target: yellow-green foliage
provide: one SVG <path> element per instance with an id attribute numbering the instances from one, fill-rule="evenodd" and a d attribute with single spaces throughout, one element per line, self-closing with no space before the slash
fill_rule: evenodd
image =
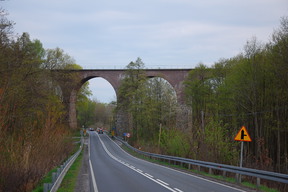
<path id="1" fill-rule="evenodd" d="M 206 153 L 207 155 L 207 159 L 210 159 L 214 161 L 212 162 L 216 162 L 228 164 L 236 164 L 238 155 L 238 151 L 236 151 L 236 142 L 233 142 L 233 137 L 231 137 L 227 130 L 227 128 L 219 123 L 212 120 L 205 126 L 205 131 L 204 140 L 207 147 Z"/>
<path id="2" fill-rule="evenodd" d="M 184 157 L 188 157 L 190 153 L 189 139 L 186 134 L 174 129 L 170 129 L 172 130 L 167 130 L 163 131 L 161 138 L 162 139 L 161 143 L 161 147 L 167 154 L 175 156 Z"/>

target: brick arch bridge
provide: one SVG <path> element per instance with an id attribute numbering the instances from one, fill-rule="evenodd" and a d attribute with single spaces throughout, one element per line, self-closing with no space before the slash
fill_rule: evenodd
<path id="1" fill-rule="evenodd" d="M 69 124 L 71 128 L 77 128 L 76 107 L 77 93 L 83 84 L 89 80 L 93 78 L 100 77 L 106 80 L 111 84 L 114 89 L 116 93 L 116 97 L 118 98 L 118 90 L 121 84 L 121 79 L 123 79 L 126 69 L 85 69 L 81 70 L 55 70 L 58 72 L 67 74 L 72 75 L 74 80 L 76 80 L 76 85 L 70 85 L 66 82 L 60 86 L 65 86 L 66 90 L 68 89 L 67 93 L 63 93 L 63 100 L 67 105 L 69 112 Z M 184 100 L 184 95 L 183 82 L 188 75 L 188 72 L 193 69 L 145 69 L 145 71 L 147 78 L 160 77 L 168 81 L 174 89 L 176 93 L 178 102 L 183 104 Z"/>

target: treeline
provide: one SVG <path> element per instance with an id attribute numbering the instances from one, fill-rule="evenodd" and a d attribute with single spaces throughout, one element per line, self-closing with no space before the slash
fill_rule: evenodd
<path id="1" fill-rule="evenodd" d="M 92 94 L 90 90 L 88 88 L 87 84 L 83 84 L 85 85 L 81 87 L 80 94 L 79 92 L 76 105 L 77 115 L 77 122 L 80 127 L 89 128 L 89 127 L 94 128 L 95 128 L 99 127 L 108 129 L 109 128 L 114 125 L 111 124 L 113 120 L 113 112 L 116 104 L 110 103 L 111 104 L 101 103 L 95 99 L 91 99 L 88 97 L 92 95 Z"/>
<path id="2" fill-rule="evenodd" d="M 136 146 L 152 151 L 202 160 L 235 165 L 239 165 L 240 143 L 233 140 L 241 126 L 245 125 L 252 139 L 252 143 L 245 143 L 244 166 L 280 172 L 288 173 L 288 88 L 288 17 L 283 17 L 279 28 L 273 33 L 269 42 L 265 44 L 258 42 L 256 38 L 250 39 L 244 47 L 244 52 L 230 59 L 221 59 L 211 67 L 200 64 L 190 72 L 185 82 L 185 88 L 186 104 L 181 106 L 176 101 L 176 97 L 171 87 L 162 78 L 154 78 L 147 81 L 144 75 L 145 69 L 144 63 L 139 58 L 127 66 L 127 72 L 119 91 L 117 110 L 117 121 L 123 131 L 132 133 L 130 142 Z"/>
<path id="3" fill-rule="evenodd" d="M 7 19 L 5 10 L 0 9 L 0 191 L 31 191 L 42 177 L 55 166 L 60 164 L 73 151 L 74 147 L 73 142 L 70 138 L 71 132 L 68 127 L 66 106 L 63 102 L 62 91 L 57 82 L 53 80 L 50 69 L 73 67 L 76 62 L 59 48 L 53 49 L 44 49 L 40 40 L 31 40 L 28 33 L 24 33 L 20 36 L 14 34 L 13 29 L 14 23 Z"/>
<path id="4" fill-rule="evenodd" d="M 246 144 L 244 167 L 250 167 L 286 173 L 288 173 L 288 125 L 287 121 L 288 115 L 288 16 L 281 19 L 281 27 L 273 33 L 271 41 L 265 44 L 258 42 L 256 38 L 250 39 L 244 47 L 244 52 L 230 59 L 223 59 L 216 63 L 210 68 L 202 64 L 190 73 L 186 83 L 186 95 L 187 103 L 191 108 L 192 119 L 191 130 L 202 134 L 195 134 L 192 140 L 197 141 L 198 149 L 202 154 L 199 158 L 206 158 L 220 162 L 225 162 L 232 157 L 237 159 L 239 150 L 239 142 L 234 142 L 233 139 L 238 131 L 242 126 L 246 127 L 253 141 Z M 236 153 L 234 153 L 236 144 L 238 147 Z M 197 136 L 204 139 L 197 139 Z M 205 156 L 202 151 L 206 151 Z"/>

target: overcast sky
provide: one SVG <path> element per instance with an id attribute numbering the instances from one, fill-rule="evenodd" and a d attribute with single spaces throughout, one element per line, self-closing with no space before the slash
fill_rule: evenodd
<path id="1" fill-rule="evenodd" d="M 77 63 L 86 69 L 117 68 L 123 68 L 131 61 L 135 61 L 139 56 L 148 68 L 194 68 L 200 61 L 208 66 L 222 58 L 230 58 L 241 52 L 246 42 L 254 36 L 261 42 L 268 42 L 273 31 L 280 26 L 280 18 L 288 15 L 288 0 L 81 0 L 44 0 L 7 0 L 0 2 L 1 6 L 9 12 L 8 18 L 16 22 L 15 29 L 16 33 L 29 32 L 31 39 L 39 39 L 43 44 L 44 48 L 60 48 L 75 59 Z M 115 98 L 113 87 L 103 80 L 96 79 L 90 82 L 90 87 L 97 99 L 103 102 L 109 102 Z"/>

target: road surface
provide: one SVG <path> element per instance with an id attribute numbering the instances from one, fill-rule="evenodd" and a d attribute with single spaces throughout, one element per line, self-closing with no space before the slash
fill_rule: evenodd
<path id="1" fill-rule="evenodd" d="M 95 132 L 90 132 L 89 149 L 89 154 L 90 158 L 89 162 L 91 171 L 90 184 L 91 191 L 108 192 L 154 192 L 166 192 L 170 191 L 175 192 L 205 192 L 209 191 L 218 192 L 238 192 L 243 190 L 212 181 L 192 175 L 169 168 L 155 164 L 133 157 L 121 149 L 117 143 L 113 141 L 105 134 L 98 134 Z"/>

